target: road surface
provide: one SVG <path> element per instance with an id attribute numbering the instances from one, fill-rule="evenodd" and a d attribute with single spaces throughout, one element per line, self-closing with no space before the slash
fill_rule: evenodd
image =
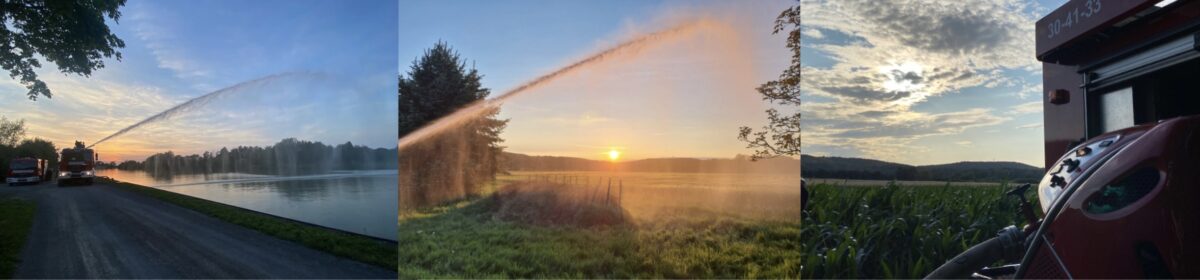
<path id="1" fill-rule="evenodd" d="M 12 195 L 37 201 L 37 211 L 14 278 L 383 278 L 396 279 L 396 272 L 335 256 L 216 219 L 182 207 L 99 183 L 93 186 L 55 187 L 51 182 L 35 186 L 0 186 L 0 195 Z"/>

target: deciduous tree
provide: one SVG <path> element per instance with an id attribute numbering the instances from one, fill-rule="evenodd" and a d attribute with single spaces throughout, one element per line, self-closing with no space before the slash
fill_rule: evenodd
<path id="1" fill-rule="evenodd" d="M 120 61 L 121 53 L 116 49 L 125 47 L 124 42 L 110 31 L 105 19 L 118 20 L 121 14 L 118 9 L 125 4 L 125 0 L 9 0 L 0 2 L 0 28 L 0 66 L 29 90 L 27 94 L 32 101 L 41 96 L 49 98 L 53 95 L 48 86 L 40 79 L 34 69 L 43 66 L 37 55 L 55 64 L 61 72 L 89 76 L 93 71 L 104 67 L 104 58 L 115 57 Z"/>
<path id="2" fill-rule="evenodd" d="M 776 105 L 795 108 L 795 113 L 781 113 L 778 109 L 772 108 L 767 110 L 769 124 L 756 131 L 749 127 L 740 127 L 739 140 L 749 143 L 747 147 L 755 150 L 753 160 L 778 156 L 799 156 L 801 151 L 800 104 L 801 58 L 801 31 L 800 3 L 785 10 L 777 17 L 773 32 L 777 34 L 784 30 L 788 34 L 786 46 L 792 51 L 791 65 L 781 73 L 778 79 L 763 84 L 756 89 L 763 95 L 763 99 Z"/>

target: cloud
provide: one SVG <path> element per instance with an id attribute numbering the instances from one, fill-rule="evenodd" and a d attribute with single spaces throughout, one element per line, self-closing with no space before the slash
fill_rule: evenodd
<path id="1" fill-rule="evenodd" d="M 1021 129 L 1027 129 L 1040 128 L 1044 125 L 1041 123 L 1031 123 L 1029 124 L 1021 125 L 1016 127 L 1016 128 Z"/>
<path id="2" fill-rule="evenodd" d="M 1023 1 L 1005 0 L 987 2 L 898 0 L 894 1 L 802 0 L 804 24 L 803 32 L 822 32 L 823 38 L 832 39 L 831 33 L 848 38 L 841 40 L 824 40 L 808 41 L 805 46 L 818 50 L 835 62 L 831 67 L 803 67 L 802 90 L 807 102 L 802 106 L 805 146 L 837 147 L 859 151 L 868 156 L 893 159 L 907 155 L 918 155 L 929 149 L 912 145 L 918 139 L 934 136 L 958 134 L 972 128 L 998 125 L 1011 120 L 1013 114 L 999 108 L 970 108 L 932 113 L 914 109 L 917 105 L 939 96 L 959 93 L 969 88 L 1019 87 L 1018 95 L 1023 97 L 1030 84 L 1013 76 L 1012 72 L 1032 73 L 1041 69 L 1033 54 L 1035 10 L 1040 7 Z M 1013 112 L 1032 113 L 1033 105 L 1023 104 L 1013 108 Z"/>
<path id="3" fill-rule="evenodd" d="M 1023 103 L 1015 106 L 1011 106 L 1009 114 L 1018 115 L 1034 113 L 1042 113 L 1043 105 L 1041 101 L 1035 101 L 1033 102 Z"/>
<path id="4" fill-rule="evenodd" d="M 142 5 L 130 5 L 128 20 L 131 24 L 131 29 L 138 40 L 148 49 L 160 68 L 172 71 L 176 77 L 187 80 L 192 80 L 211 76 L 211 71 L 190 57 L 185 48 L 175 46 L 173 42 L 181 42 L 180 37 L 176 36 L 177 32 L 170 30 L 167 23 L 164 19 L 172 17 L 173 11 L 165 9 L 154 9 L 144 4 Z"/>
<path id="5" fill-rule="evenodd" d="M 802 36 L 806 38 L 817 39 L 821 39 L 825 37 L 823 33 L 818 29 L 814 28 L 803 28 L 802 31 Z"/>
<path id="6" fill-rule="evenodd" d="M 586 126 L 608 122 L 613 119 L 588 113 L 577 116 L 560 116 L 543 119 L 544 122 L 559 125 L 569 125 Z"/>

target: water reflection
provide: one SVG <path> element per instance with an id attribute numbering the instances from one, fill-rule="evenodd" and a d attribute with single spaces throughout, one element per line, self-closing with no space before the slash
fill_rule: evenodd
<path id="1" fill-rule="evenodd" d="M 100 171 L 98 175 L 111 177 L 117 180 L 144 185 L 311 223 L 392 240 L 396 239 L 397 225 L 396 221 L 398 176 L 396 170 L 351 171 L 287 177 L 236 173 L 195 174 L 166 176 L 153 176 L 146 172 L 109 169 Z"/>

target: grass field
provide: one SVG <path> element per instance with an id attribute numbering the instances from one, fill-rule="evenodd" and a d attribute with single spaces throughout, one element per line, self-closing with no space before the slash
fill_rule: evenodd
<path id="1" fill-rule="evenodd" d="M 163 190 L 109 179 L 102 179 L 121 189 L 138 193 L 184 207 L 222 220 L 312 248 L 350 259 L 390 269 L 397 267 L 395 244 L 365 237 L 313 226 L 232 206 Z"/>
<path id="2" fill-rule="evenodd" d="M 1016 197 L 1004 196 L 1009 186 L 959 186 L 947 185 L 921 186 L 840 186 L 821 184 L 812 184 L 809 208 L 803 219 L 801 255 L 804 265 L 801 277 L 806 279 L 829 278 L 921 278 L 943 263 L 971 246 L 994 236 L 997 231 L 1006 226 L 1018 224 L 1019 220 Z M 1037 203 L 1030 190 L 1030 203 Z"/>
<path id="3" fill-rule="evenodd" d="M 35 206 L 33 202 L 25 200 L 15 199 L 4 197 L 0 197 L 0 278 L 11 278 L 19 261 L 19 256 L 24 245 L 33 221 L 33 217 L 35 212 Z"/>
<path id="4" fill-rule="evenodd" d="M 602 189 L 597 184 L 600 173 L 519 173 L 499 178 L 500 194 L 402 215 L 400 227 L 400 278 L 796 278 L 800 276 L 800 225 L 798 219 L 798 196 L 780 195 L 769 187 L 722 186 L 707 184 L 686 174 L 661 173 L 622 175 L 623 191 L 617 197 L 618 181 L 614 178 L 613 196 L 606 202 L 602 199 L 607 191 L 607 178 Z M 517 206 L 504 205 L 505 190 L 511 190 L 514 184 L 540 175 L 559 175 L 557 183 L 536 182 L 523 184 L 538 184 L 556 190 L 553 198 L 519 200 L 521 204 L 533 203 L 532 209 L 553 209 L 549 215 L 581 209 L 615 209 L 628 217 L 628 223 L 597 226 L 570 224 L 535 224 L 497 214 Z M 744 204 L 743 199 L 763 200 L 756 207 L 773 210 L 774 216 L 769 216 L 722 204 Z M 590 175 L 592 182 L 571 184 L 572 179 Z M 572 200 L 568 204 L 547 201 Z M 514 212 L 526 214 L 529 208 Z M 799 186 L 797 178 L 792 187 Z"/>

